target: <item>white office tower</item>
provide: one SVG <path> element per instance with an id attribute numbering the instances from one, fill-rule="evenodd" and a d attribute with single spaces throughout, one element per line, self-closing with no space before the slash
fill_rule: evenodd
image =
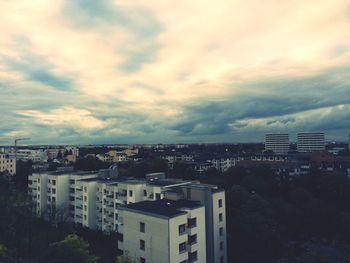
<path id="1" fill-rule="evenodd" d="M 310 152 L 321 151 L 325 151 L 325 136 L 323 132 L 302 132 L 297 134 L 297 151 L 300 152 Z"/>
<path id="2" fill-rule="evenodd" d="M 122 246 L 124 255 L 130 258 L 132 262 L 172 263 L 199 262 L 206 263 L 206 249 L 205 210 L 204 206 L 197 202 L 182 199 L 176 201 L 164 199 L 155 201 L 145 201 L 127 205 L 122 207 L 123 233 L 123 242 L 118 246 Z"/>
<path id="3" fill-rule="evenodd" d="M 289 135 L 288 134 L 276 133 L 274 134 L 266 134 L 265 137 L 265 150 L 274 152 L 276 154 L 288 154 L 288 153 L 290 149 Z"/>

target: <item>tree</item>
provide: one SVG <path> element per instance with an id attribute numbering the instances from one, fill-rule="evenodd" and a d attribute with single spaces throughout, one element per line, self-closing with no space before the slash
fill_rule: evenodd
<path id="1" fill-rule="evenodd" d="M 251 175 L 247 175 L 242 179 L 241 184 L 244 188 L 245 187 L 248 191 L 258 193 L 259 195 L 266 196 L 267 192 L 267 186 L 264 180 L 261 176 L 257 176 L 250 174 Z"/>
<path id="2" fill-rule="evenodd" d="M 97 171 L 101 169 L 105 169 L 109 167 L 111 163 L 107 163 L 103 162 L 95 157 L 91 156 L 87 156 L 87 157 L 80 159 L 77 160 L 74 166 L 76 170 L 91 171 Z"/>
<path id="3" fill-rule="evenodd" d="M 131 259 L 129 257 L 125 256 L 117 256 L 115 259 L 115 263 L 131 263 Z"/>
<path id="4" fill-rule="evenodd" d="M 15 260 L 13 260 L 9 257 L 7 249 L 4 245 L 0 244 L 0 262 L 5 263 L 15 262 L 13 261 Z"/>
<path id="5" fill-rule="evenodd" d="M 62 159 L 63 156 L 61 150 L 59 150 L 57 155 L 57 159 Z"/>
<path id="6" fill-rule="evenodd" d="M 305 253 L 300 256 L 296 257 L 282 258 L 276 262 L 279 263 L 332 263 L 339 262 L 336 260 L 333 261 L 333 260 L 323 255 L 318 254 L 314 253 Z"/>
<path id="7" fill-rule="evenodd" d="M 95 255 L 90 255 L 89 250 L 89 245 L 86 241 L 74 234 L 70 234 L 63 241 L 51 244 L 47 252 L 43 257 L 40 262 L 44 263 L 63 263 L 61 262 L 70 263 L 97 263 L 99 257 L 93 256 Z"/>
<path id="8" fill-rule="evenodd" d="M 229 241 L 229 253 L 232 253 L 231 258 L 235 258 L 239 262 L 272 262 L 281 255 L 279 255 L 281 250 L 280 243 L 280 228 L 275 218 L 274 211 L 269 201 L 266 200 L 258 194 L 249 192 L 243 186 L 233 186 L 227 190 L 227 209 L 228 213 L 227 218 Z"/>
<path id="9" fill-rule="evenodd" d="M 27 189 L 28 183 L 28 177 L 31 173 L 32 175 L 32 162 L 31 160 L 27 161 L 23 161 L 19 160 L 20 161 L 17 161 L 16 173 L 14 176 L 14 182 L 18 188 L 23 190 Z"/>

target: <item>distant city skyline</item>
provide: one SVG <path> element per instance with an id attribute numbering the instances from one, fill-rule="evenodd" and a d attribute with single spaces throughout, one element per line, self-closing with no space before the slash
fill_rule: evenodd
<path id="1" fill-rule="evenodd" d="M 325 132 L 326 140 L 347 141 L 350 123 L 350 5 L 348 0 L 300 1 L 255 1 L 171 1 L 139 0 L 134 1 L 92 0 L 21 1 L 15 0 L 1 3 L 0 22 L 2 33 L 0 44 L 0 145 L 11 145 L 15 136 L 32 138 L 22 144 L 178 143 L 245 142 L 263 142 L 266 133 L 288 133 L 293 142 L 298 132 L 313 131 Z"/>

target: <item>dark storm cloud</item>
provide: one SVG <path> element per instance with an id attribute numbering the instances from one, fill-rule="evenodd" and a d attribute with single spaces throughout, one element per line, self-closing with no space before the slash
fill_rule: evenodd
<path id="1" fill-rule="evenodd" d="M 29 40 L 26 36 L 14 36 L 13 40 L 14 44 L 13 49 L 17 51 L 20 57 L 13 57 L 0 53 L 0 63 L 8 68 L 8 70 L 14 71 L 22 75 L 25 79 L 43 84 L 52 87 L 52 88 L 65 91 L 73 89 L 74 84 L 73 79 L 67 76 L 60 75 L 54 72 L 54 66 L 50 64 L 49 60 L 42 56 L 38 55 L 33 52 L 31 48 L 31 44 Z"/>
<path id="2" fill-rule="evenodd" d="M 236 93 L 221 101 L 203 101 L 190 105 L 186 106 L 182 119 L 177 120 L 170 128 L 184 135 L 199 135 L 204 136 L 218 134 L 230 134 L 233 129 L 239 130 L 248 126 L 249 120 L 253 119 L 262 120 L 267 119 L 265 126 L 274 125 L 278 123 L 282 126 L 293 125 L 293 128 L 297 128 L 299 118 L 302 118 L 309 111 L 320 110 L 335 107 L 339 105 L 348 105 L 350 102 L 350 67 L 348 65 L 332 69 L 311 77 L 297 78 L 285 78 L 261 80 L 240 84 L 241 88 L 247 92 Z M 313 125 L 314 128 L 325 129 L 328 125 L 331 129 L 344 128 L 348 123 L 348 114 L 340 114 L 341 110 L 333 110 L 324 118 L 316 119 L 317 124 Z M 299 129 L 307 129 L 300 123 Z M 337 121 L 330 122 L 335 116 Z M 254 126 L 249 125 L 249 129 L 254 129 Z M 267 133 L 269 128 L 265 127 Z"/>
<path id="3" fill-rule="evenodd" d="M 99 28 L 100 27 L 114 25 L 125 29 L 134 36 L 134 41 L 127 46 L 123 45 L 116 48 L 118 52 L 125 56 L 125 60 L 119 67 L 120 71 L 132 73 L 139 71 L 143 64 L 153 61 L 160 47 L 160 45 L 153 39 L 163 31 L 163 27 L 152 15 L 141 9 L 129 10 L 117 5 L 110 0 L 102 0 L 98 1 L 92 0 L 77 0 L 75 1 L 66 1 L 62 12 L 72 24 L 81 28 L 91 29 L 91 27 Z M 136 14 L 138 18 L 134 18 Z"/>

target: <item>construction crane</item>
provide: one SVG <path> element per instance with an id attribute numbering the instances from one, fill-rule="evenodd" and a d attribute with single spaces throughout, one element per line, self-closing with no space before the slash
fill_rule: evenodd
<path id="1" fill-rule="evenodd" d="M 19 141 L 26 140 L 30 140 L 30 138 L 15 138 L 14 143 L 15 156 L 15 160 L 17 163 L 17 145 Z"/>

